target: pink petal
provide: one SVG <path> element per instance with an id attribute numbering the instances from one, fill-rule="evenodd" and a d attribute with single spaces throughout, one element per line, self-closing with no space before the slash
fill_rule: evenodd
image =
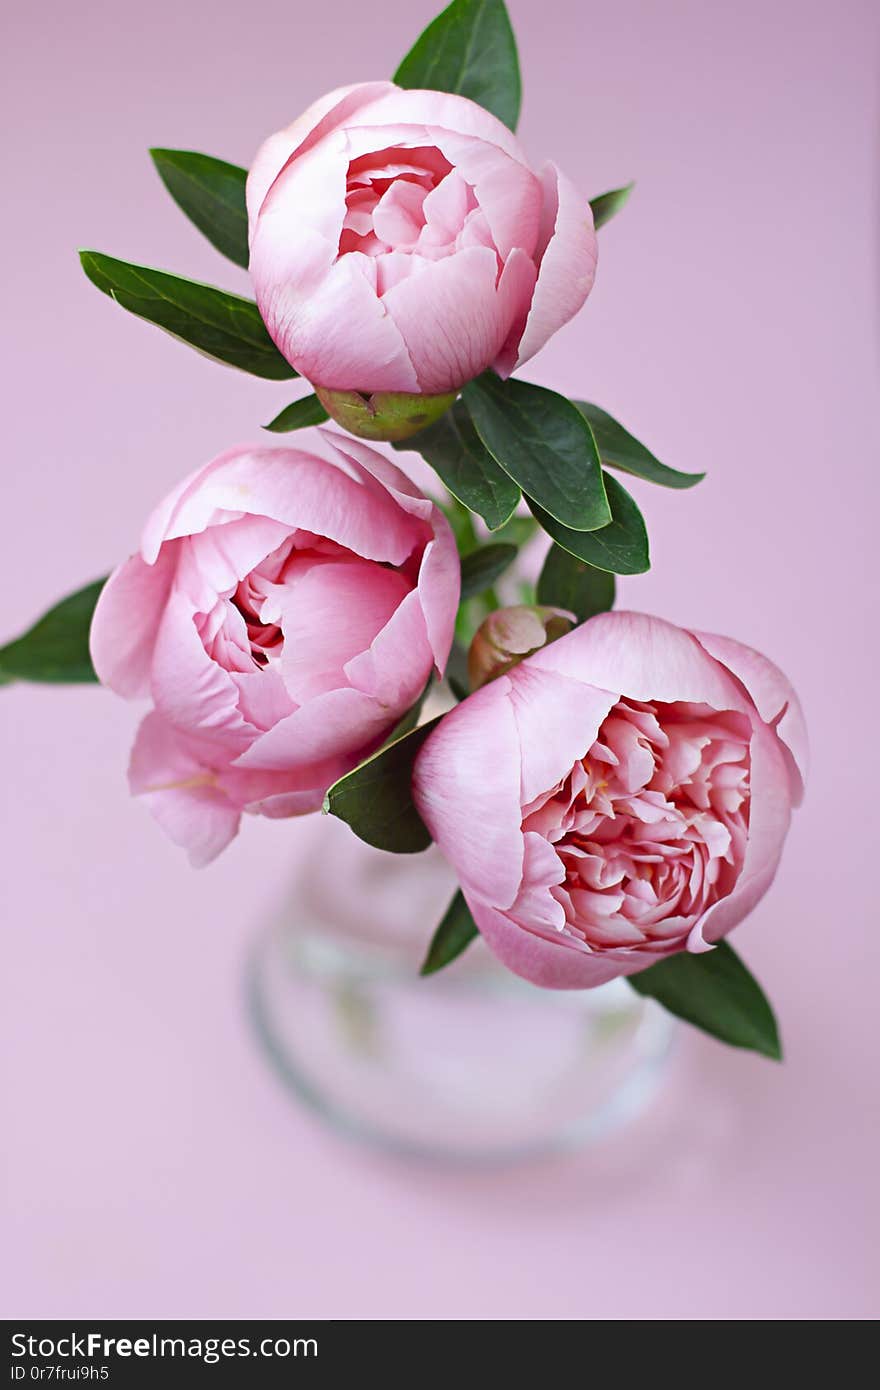
<path id="1" fill-rule="evenodd" d="M 661 619 L 644 614 L 618 611 L 598 615 L 528 658 L 531 666 L 559 673 L 600 688 L 641 701 L 706 703 L 716 710 L 732 709 L 751 715 L 753 708 L 737 682 L 711 657 L 691 634 Z"/>
<path id="2" fill-rule="evenodd" d="M 545 198 L 543 224 L 539 247 L 545 242 L 530 312 L 519 347 L 517 366 L 521 365 L 541 349 L 554 332 L 573 317 L 582 306 L 590 292 L 595 276 L 598 248 L 590 205 L 555 166 L 548 163 L 541 175 Z"/>
<path id="3" fill-rule="evenodd" d="M 237 834 L 241 811 L 218 786 L 215 772 L 206 762 L 202 753 L 156 712 L 151 712 L 141 723 L 131 755 L 129 781 L 132 793 L 144 799 L 151 813 L 173 841 L 187 850 L 193 867 L 201 867 L 215 858 Z"/>
<path id="4" fill-rule="evenodd" d="M 435 538 L 426 545 L 419 573 L 418 588 L 430 644 L 438 671 L 445 668 L 452 642 L 460 587 L 460 563 L 454 536 L 442 511 L 424 495 L 403 470 L 360 440 L 329 430 L 320 430 L 321 437 L 372 491 L 391 495 L 404 512 L 426 523 Z"/>
<path id="5" fill-rule="evenodd" d="M 502 677 L 478 691 L 445 716 L 427 740 L 415 762 L 412 786 L 415 804 L 441 850 L 456 869 L 468 896 L 508 908 L 516 897 L 522 876 L 523 848 L 519 794 L 519 745 L 507 679 Z"/>
<path id="6" fill-rule="evenodd" d="M 312 813 L 320 810 L 328 787 L 349 769 L 347 765 L 341 765 L 337 771 L 327 776 L 322 785 L 299 791 L 272 794 L 249 804 L 244 807 L 246 812 L 263 816 L 268 819 L 285 819 Z"/>
<path id="7" fill-rule="evenodd" d="M 428 642 L 424 615 L 418 592 L 414 590 L 406 595 L 368 647 L 347 662 L 344 673 L 347 683 L 373 697 L 390 711 L 403 713 L 415 703 L 424 688 L 430 674 L 434 658 Z"/>
<path id="8" fill-rule="evenodd" d="M 398 715 L 382 706 L 372 696 L 350 688 L 342 688 L 317 696 L 259 737 L 236 761 L 236 768 L 271 771 L 281 767 L 302 779 L 319 764 L 345 760 L 349 768 L 371 753 L 397 721 Z"/>
<path id="9" fill-rule="evenodd" d="M 442 673 L 447 663 L 452 645 L 461 584 L 460 560 L 452 531 L 439 509 L 435 507 L 432 519 L 436 538 L 428 544 L 423 556 L 418 579 L 418 592 L 426 626 L 427 635 L 438 674 Z"/>
<path id="10" fill-rule="evenodd" d="M 249 525 L 265 517 L 281 523 L 289 530 L 302 529 L 331 539 L 364 557 L 397 565 L 402 564 L 423 537 L 423 531 L 386 492 L 365 489 L 341 467 L 301 448 L 241 448 L 227 452 L 192 478 L 171 511 L 162 513 L 162 531 L 157 525 L 149 527 L 151 548 L 160 540 L 201 532 L 227 519 L 238 519 L 250 512 Z M 320 444 L 322 431 L 308 431 L 309 444 Z"/>
<path id="11" fill-rule="evenodd" d="M 718 941 L 749 914 L 764 895 L 775 877 L 791 818 L 791 790 L 787 765 L 782 748 L 773 730 L 762 724 L 756 724 L 750 747 L 751 766 L 750 781 L 751 792 L 748 836 L 743 867 L 733 892 L 710 907 L 693 929 L 688 939 L 688 950 L 699 951 Z"/>
<path id="12" fill-rule="evenodd" d="M 302 815 L 320 810 L 327 787 L 350 769 L 351 761 L 341 758 L 332 758 L 319 765 L 315 764 L 304 771 L 292 771 L 288 769 L 267 771 L 243 769 L 236 766 L 225 768 L 218 774 L 218 784 L 233 803 L 240 806 L 250 814 L 257 814 L 276 819 Z"/>
<path id="13" fill-rule="evenodd" d="M 594 953 L 573 939 L 560 933 L 558 939 L 549 940 L 513 923 L 505 914 L 466 892 L 467 900 L 479 930 L 496 957 L 516 974 L 542 987 L 558 989 L 587 989 L 602 985 L 619 976 L 637 973 L 670 952 L 611 950 Z"/>
<path id="14" fill-rule="evenodd" d="M 774 727 L 785 748 L 792 782 L 793 805 L 801 805 L 808 770 L 809 751 L 807 730 L 800 702 L 789 680 L 774 663 L 757 651 L 733 639 L 718 635 L 697 632 L 693 634 L 704 648 L 738 678 L 747 689 L 763 720 Z"/>
<path id="15" fill-rule="evenodd" d="M 262 259 L 268 236 L 262 219 L 251 256 L 257 302 L 269 332 L 284 356 L 311 382 L 323 388 L 369 392 L 386 391 L 417 392 L 420 386 L 402 335 L 374 287 L 358 267 L 358 253 L 345 254 L 325 268 L 319 276 L 308 278 L 301 272 L 305 261 L 301 255 L 296 265 L 278 263 L 278 258 Z M 289 234 L 284 224 L 271 227 L 271 235 L 278 237 L 288 253 Z"/>
<path id="16" fill-rule="evenodd" d="M 422 206 L 426 197 L 425 187 L 399 179 L 391 183 L 376 205 L 372 217 L 372 223 L 377 237 L 388 245 L 399 248 L 413 246 L 418 240 L 423 223 Z"/>
<path id="17" fill-rule="evenodd" d="M 305 300 L 336 260 L 347 213 L 348 142 L 343 132 L 335 132 L 318 147 L 290 161 L 266 195 L 256 220 L 251 220 L 249 268 L 260 310 L 269 330 L 282 352 L 286 352 L 285 324 L 299 300 Z"/>
<path id="18" fill-rule="evenodd" d="M 523 250 L 532 260 L 537 247 L 544 200 L 542 184 L 524 163 L 501 154 L 496 147 L 477 139 L 433 128 L 428 131 L 431 139 L 454 167 L 458 176 L 474 188 L 477 201 L 486 218 L 494 245 L 502 259 L 506 260 L 515 248 Z"/>
<path id="19" fill-rule="evenodd" d="M 296 151 L 303 152 L 340 124 L 355 117 L 358 109 L 397 89 L 390 83 L 381 81 L 350 85 L 333 90 L 308 107 L 291 125 L 271 136 L 262 144 L 252 163 L 248 177 L 246 196 L 251 227 L 272 184 L 283 167 Z"/>
<path id="20" fill-rule="evenodd" d="M 490 248 L 473 246 L 441 260 L 430 262 L 418 276 L 410 276 L 389 289 L 382 302 L 403 337 L 422 392 L 433 394 L 455 390 L 474 378 L 493 361 L 507 338 L 511 326 L 531 290 L 535 269 L 525 252 L 515 251 L 508 260 L 499 280 L 496 255 Z"/>
<path id="21" fill-rule="evenodd" d="M 438 514 L 445 521 L 437 507 L 430 502 L 402 469 L 377 451 L 355 437 L 325 427 L 317 431 L 323 442 L 332 448 L 335 454 L 344 461 L 354 476 L 370 485 L 373 492 L 390 492 L 405 511 L 421 520 L 436 522 Z"/>
<path id="22" fill-rule="evenodd" d="M 250 744 L 259 731 L 244 718 L 239 708 L 239 691 L 231 675 L 207 654 L 195 624 L 195 609 L 181 588 L 175 587 L 167 599 L 153 654 L 151 690 L 158 710 L 171 725 L 207 740 L 223 750 L 228 762 Z"/>
<path id="23" fill-rule="evenodd" d="M 467 215 L 469 206 L 469 186 L 459 172 L 453 169 L 428 193 L 422 204 L 422 213 L 425 223 L 420 236 L 420 245 L 433 246 L 445 246 L 454 243 Z"/>
<path id="24" fill-rule="evenodd" d="M 585 756 L 596 739 L 600 725 L 616 701 L 616 695 L 554 672 L 542 671 L 531 658 L 507 673 L 511 684 L 511 702 L 516 721 L 522 757 L 521 782 L 521 801 L 525 806 L 566 777 L 574 764 Z"/>
<path id="25" fill-rule="evenodd" d="M 184 501 L 201 488 L 212 474 L 222 470 L 228 461 L 233 460 L 248 450 L 240 446 L 225 451 L 206 464 L 195 469 L 164 497 L 149 516 L 141 537 L 141 555 L 148 564 L 154 563 L 164 542 L 171 535 L 174 519 Z M 239 506 L 235 511 L 235 515 L 241 515 L 242 510 Z"/>
<path id="26" fill-rule="evenodd" d="M 559 931 L 565 926 L 565 912 L 560 903 L 551 895 L 550 888 L 565 882 L 565 869 L 553 847 L 543 836 L 527 831 L 524 835 L 524 853 L 522 885 L 510 913 L 517 923 L 546 932 Z"/>
<path id="27" fill-rule="evenodd" d="M 154 564 L 145 564 L 141 556 L 134 556 L 116 569 L 102 590 L 93 616 L 90 632 L 90 652 L 99 680 L 122 696 L 136 698 L 149 694 L 151 666 L 156 635 L 173 578 L 177 556 L 175 547 L 169 547 Z"/>
<path id="28" fill-rule="evenodd" d="M 361 107 L 355 116 L 345 121 L 349 130 L 362 126 L 381 127 L 392 125 L 403 125 L 440 127 L 452 133 L 474 137 L 492 144 L 522 164 L 526 163 L 525 155 L 514 134 L 499 120 L 478 104 L 458 95 L 426 90 L 407 90 L 393 88 Z"/>
<path id="29" fill-rule="evenodd" d="M 186 586 L 188 596 L 200 611 L 209 610 L 217 595 L 231 590 L 290 536 L 291 526 L 261 515 L 247 515 L 235 520 L 224 521 L 221 515 L 217 522 L 187 537 L 182 548 L 187 558 L 179 563 L 176 584 Z"/>
<path id="30" fill-rule="evenodd" d="M 300 705 L 320 694 L 346 685 L 345 665 L 368 650 L 410 592 L 410 586 L 398 571 L 366 561 L 318 561 L 304 557 L 294 559 L 288 566 L 281 603 L 284 646 L 279 662 L 284 682 L 294 701 Z M 413 653 L 399 652 L 397 664 L 405 670 Z M 424 670 L 430 669 L 430 654 L 422 637 L 425 653 Z"/>

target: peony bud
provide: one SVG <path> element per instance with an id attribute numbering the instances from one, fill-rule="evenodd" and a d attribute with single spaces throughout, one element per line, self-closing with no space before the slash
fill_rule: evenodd
<path id="1" fill-rule="evenodd" d="M 468 656 L 468 671 L 471 688 L 473 692 L 508 671 L 526 657 L 569 632 L 576 622 L 574 615 L 563 610 L 545 606 L 518 605 L 497 610 L 489 615 L 480 626 L 472 641 Z"/>
<path id="2" fill-rule="evenodd" d="M 279 351 L 319 393 L 336 422 L 367 439 L 401 440 L 447 407 L 435 402 L 435 413 L 408 430 L 392 405 L 392 419 L 381 434 L 378 414 L 369 419 L 357 401 L 357 393 L 410 396 L 437 397 L 456 391 L 491 367 L 503 379 L 532 357 L 582 307 L 593 285 L 598 249 L 591 211 L 587 200 L 551 162 L 533 170 L 516 137 L 493 114 L 460 95 L 427 90 L 403 90 L 388 82 L 367 82 L 329 93 L 261 146 L 247 175 L 250 269 L 258 308 Z M 358 429 L 339 411 L 354 402 Z M 329 405 L 323 393 L 345 398 Z"/>
<path id="3" fill-rule="evenodd" d="M 355 436 L 373 441 L 401 441 L 434 423 L 454 402 L 457 392 L 434 395 L 423 395 L 399 392 L 378 392 L 374 393 L 325 389 L 318 387 L 316 393 L 323 406 L 334 421 Z"/>

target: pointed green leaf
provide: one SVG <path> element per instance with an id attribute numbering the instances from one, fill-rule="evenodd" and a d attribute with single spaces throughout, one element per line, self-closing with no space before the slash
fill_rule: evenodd
<path id="1" fill-rule="evenodd" d="M 92 618 L 99 595 L 106 581 L 105 577 L 90 584 L 70 595 L 46 612 L 29 630 L 0 650 L 0 679 L 4 684 L 14 680 L 51 683 L 83 683 L 96 682 L 97 678 L 89 652 L 89 632 Z"/>
<path id="2" fill-rule="evenodd" d="M 460 889 L 454 896 L 430 943 L 427 955 L 420 971 L 421 976 L 431 975 L 449 964 L 462 953 L 467 946 L 478 934 L 478 929 Z"/>
<path id="3" fill-rule="evenodd" d="M 625 186 L 605 193 L 590 200 L 590 205 L 593 215 L 594 225 L 597 230 L 614 217 L 624 206 L 628 200 L 634 187 L 634 182 L 630 182 Z"/>
<path id="4" fill-rule="evenodd" d="M 608 611 L 613 607 L 615 596 L 615 581 L 613 573 L 596 568 L 553 543 L 546 557 L 537 585 L 537 602 L 573 612 L 581 623 L 599 613 Z"/>
<path id="5" fill-rule="evenodd" d="M 516 128 L 521 100 L 521 83 L 516 43 L 504 0 L 454 0 L 426 29 L 397 69 L 393 79 L 398 86 L 408 89 L 426 89 L 459 94 L 476 102 L 494 114 L 512 130 Z"/>
<path id="6" fill-rule="evenodd" d="M 516 558 L 518 552 L 516 545 L 502 544 L 491 544 L 472 551 L 461 559 L 461 599 L 464 600 L 475 596 L 485 591 L 506 571 Z"/>
<path id="7" fill-rule="evenodd" d="M 705 473 L 689 473 L 673 469 L 662 463 L 609 414 L 596 405 L 582 401 L 572 402 L 592 427 L 603 465 L 620 469 L 645 480 L 674 489 L 689 489 L 705 478 Z"/>
<path id="8" fill-rule="evenodd" d="M 643 518 L 634 500 L 615 478 L 605 474 L 605 485 L 613 519 L 608 525 L 598 530 L 587 532 L 573 530 L 562 525 L 528 498 L 529 505 L 539 523 L 555 542 L 565 550 L 596 568 L 623 575 L 643 573 L 650 568 L 648 538 Z"/>
<path id="9" fill-rule="evenodd" d="M 653 997 L 669 1011 L 713 1036 L 731 1045 L 756 1051 L 774 1060 L 783 1059 L 777 1025 L 772 1009 L 760 986 L 734 951 L 724 940 L 712 950 L 701 954 L 682 951 L 627 979 L 629 983 L 639 994 Z"/>
<path id="10" fill-rule="evenodd" d="M 263 428 L 271 432 L 285 433 L 326 422 L 330 418 L 316 395 L 312 394 L 290 404 Z"/>
<path id="11" fill-rule="evenodd" d="M 503 382 L 489 371 L 466 386 L 462 396 L 482 443 L 500 466 L 544 510 L 565 526 L 578 531 L 591 531 L 607 525 L 611 517 L 597 448 L 589 425 L 573 403 L 557 393 L 513 378 Z"/>
<path id="12" fill-rule="evenodd" d="M 360 838 L 374 847 L 394 853 L 410 853 L 422 851 L 431 844 L 431 837 L 412 802 L 411 783 L 413 763 L 423 743 L 439 720 L 435 719 L 389 744 L 360 766 L 332 785 L 325 798 L 323 810 L 345 821 Z"/>
<path id="13" fill-rule="evenodd" d="M 450 493 L 467 508 L 481 516 L 490 530 L 496 530 L 510 519 L 521 498 L 520 488 L 498 465 L 481 442 L 466 407 L 459 401 L 433 425 L 394 447 L 417 450 L 436 472 Z"/>
<path id="14" fill-rule="evenodd" d="M 272 342 L 254 302 L 219 289 L 147 267 L 132 264 L 89 250 L 82 250 L 79 255 L 86 275 L 98 288 L 130 312 L 155 324 L 209 357 L 265 379 L 283 380 L 297 375 Z"/>
<path id="15" fill-rule="evenodd" d="M 247 170 L 204 154 L 180 150 L 153 148 L 150 153 L 158 173 L 171 196 L 183 212 L 216 249 L 236 264 L 247 270 L 249 260 L 248 235 L 248 221 L 245 197 Z"/>

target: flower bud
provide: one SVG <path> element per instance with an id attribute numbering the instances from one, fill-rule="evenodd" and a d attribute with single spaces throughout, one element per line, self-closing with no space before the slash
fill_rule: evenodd
<path id="1" fill-rule="evenodd" d="M 594 282 L 598 242 L 588 201 L 551 161 L 534 170 L 514 135 L 494 115 L 464 96 L 429 90 L 405 90 L 384 81 L 344 87 L 316 101 L 301 117 L 265 140 L 250 167 L 246 192 L 249 226 L 249 270 L 259 311 L 277 348 L 303 378 L 333 394 L 412 393 L 423 397 L 457 391 L 490 367 L 504 379 L 533 356 L 583 305 Z M 337 422 L 368 439 L 402 439 L 408 433 L 396 419 L 393 433 L 357 429 L 330 407 Z"/>
<path id="2" fill-rule="evenodd" d="M 333 390 L 316 387 L 316 394 L 330 417 L 352 435 L 373 441 L 401 441 L 434 423 L 454 402 L 457 392 L 435 395 L 425 395 L 397 392 L 369 392 Z"/>
<path id="3" fill-rule="evenodd" d="M 472 641 L 468 656 L 468 672 L 472 692 L 505 673 L 526 657 L 570 631 L 577 621 L 571 613 L 552 607 L 536 605 L 518 605 L 497 610 L 489 615 L 480 626 Z"/>

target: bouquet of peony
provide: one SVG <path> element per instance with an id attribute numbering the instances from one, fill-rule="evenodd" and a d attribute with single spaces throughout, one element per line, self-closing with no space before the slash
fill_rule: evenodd
<path id="1" fill-rule="evenodd" d="M 278 818 L 323 811 L 340 818 L 368 845 L 407 855 L 437 843 L 461 883 L 441 923 L 425 923 L 425 974 L 445 967 L 479 932 L 503 965 L 540 987 L 588 990 L 618 977 L 725 1042 L 780 1057 L 777 1025 L 762 990 L 726 940 L 771 885 L 802 784 L 807 742 L 798 700 L 782 672 L 741 642 L 614 607 L 615 577 L 649 569 L 647 528 L 619 473 L 680 490 L 701 480 L 664 464 L 600 407 L 527 382 L 520 370 L 587 301 L 597 268 L 597 231 L 625 205 L 629 186 L 588 200 L 552 162 L 534 168 L 514 134 L 521 95 L 516 45 L 503 0 L 456 0 L 423 32 L 390 81 L 368 81 L 326 94 L 259 148 L 249 172 L 201 153 L 154 149 L 157 172 L 179 207 L 222 254 L 251 272 L 254 300 L 90 250 L 80 253 L 85 275 L 117 304 L 216 361 L 274 382 L 301 377 L 312 386 L 264 428 L 290 440 L 234 447 L 187 476 L 148 518 L 138 551 L 108 578 L 76 591 L 0 652 L 0 680 L 98 681 L 126 698 L 149 701 L 131 752 L 129 787 L 196 866 L 212 861 L 237 833 L 242 812 Z M 394 460 L 386 445 L 419 452 L 437 480 L 427 496 Z M 519 551 L 544 536 L 546 555 L 536 584 L 513 574 Z M 423 717 L 427 695 L 446 712 Z"/>

